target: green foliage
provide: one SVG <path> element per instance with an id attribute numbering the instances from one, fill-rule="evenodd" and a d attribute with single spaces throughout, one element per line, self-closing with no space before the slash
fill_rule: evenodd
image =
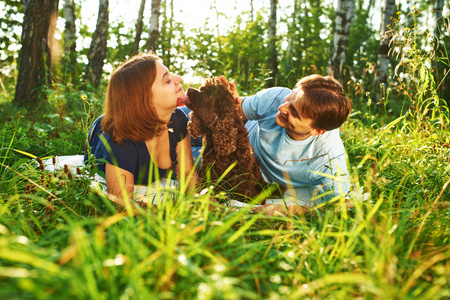
<path id="1" fill-rule="evenodd" d="M 280 49 L 280 64 L 279 85 L 286 86 L 292 88 L 298 80 L 307 75 L 316 74 L 326 74 L 327 72 L 331 36 L 332 4 L 321 1 L 295 1 L 297 6 L 292 15 L 280 21 L 287 24 L 288 30 L 286 37 L 287 45 L 286 49 Z"/>
<path id="2" fill-rule="evenodd" d="M 180 22 L 176 22 L 173 20 L 169 20 L 165 19 L 163 22 L 164 25 L 161 29 L 159 43 L 158 48 L 156 52 L 162 60 L 166 67 L 168 67 L 172 72 L 181 76 L 186 73 L 187 70 L 184 64 L 187 58 L 183 44 L 184 37 L 185 31 L 184 25 Z"/>
<path id="3" fill-rule="evenodd" d="M 198 74 L 205 77 L 225 75 L 228 78 L 238 78 L 237 82 L 242 90 L 253 92 L 258 91 L 266 85 L 265 79 L 269 77 L 267 66 L 267 45 L 265 40 L 267 24 L 265 20 L 265 13 L 259 12 L 256 16 L 254 21 L 243 23 L 241 16 L 238 16 L 235 24 L 223 35 L 219 35 L 205 24 L 205 28 L 198 29 L 194 37 L 190 38 L 185 48 L 188 59 L 198 61 L 196 68 Z"/>
<path id="4" fill-rule="evenodd" d="M 93 170 L 89 166 L 80 168 L 71 175 L 66 171 L 42 170 L 39 160 L 23 156 L 24 151 L 40 157 L 48 155 L 81 153 L 88 126 L 99 112 L 101 97 L 92 91 L 77 91 L 69 87 L 61 86 L 49 92 L 49 102 L 43 115 L 27 113 L 4 103 L 1 108 L 2 118 L 12 118 L 2 125 L 0 164 L 0 297 L 11 299 L 36 298 L 56 299 L 67 298 L 81 299 L 92 298 L 220 299 L 237 298 L 251 299 L 272 298 L 399 298 L 444 299 L 449 296 L 447 264 L 449 259 L 450 193 L 450 139 L 445 129 L 438 126 L 421 127 L 407 114 L 386 125 L 380 122 L 378 112 L 370 120 L 367 113 L 355 113 L 342 129 L 354 181 L 369 197 L 364 203 L 360 194 L 352 200 L 353 207 L 349 209 L 341 198 L 297 216 L 268 216 L 253 213 L 247 208 L 236 210 L 210 202 L 210 195 L 214 195 L 214 187 L 206 189 L 197 195 L 185 195 L 183 187 L 161 191 L 165 198 L 163 202 L 157 197 L 158 206 L 143 209 L 136 205 L 134 211 L 125 211 L 111 202 L 98 188 L 90 187 Z M 54 136 L 52 127 L 56 128 L 60 137 Z"/>
<path id="5" fill-rule="evenodd" d="M 379 49 L 379 42 L 376 38 L 376 30 L 374 30 L 367 20 L 370 20 L 370 10 L 364 8 L 365 2 L 360 0 L 357 4 L 355 15 L 352 22 L 348 45 L 347 53 L 345 63 L 346 69 L 343 70 L 343 75 L 347 80 L 344 79 L 344 82 L 350 79 L 352 76 L 360 78 L 366 73 L 367 63 L 365 62 L 376 62 Z M 369 85 L 365 90 L 372 90 Z"/>
<path id="6" fill-rule="evenodd" d="M 434 70 L 437 63 L 444 64 L 447 68 L 450 67 L 450 62 L 447 54 L 436 57 L 439 42 L 432 33 L 425 31 L 420 31 L 417 25 L 418 19 L 421 14 L 419 10 L 415 9 L 405 16 L 406 20 L 402 22 L 400 11 L 393 20 L 392 36 L 393 52 L 397 55 L 399 62 L 395 69 L 395 74 L 398 79 L 398 85 L 395 87 L 398 92 L 408 98 L 411 104 L 409 111 L 411 118 L 409 125 L 413 130 L 419 127 L 428 126 L 436 127 L 441 129 L 448 128 L 450 123 L 448 106 L 446 101 L 438 95 L 439 87 L 444 81 L 438 82 Z M 443 75 L 445 80 L 450 71 Z"/>
<path id="7" fill-rule="evenodd" d="M 203 190 L 197 195 L 185 195 L 185 186 L 160 190 L 165 201 L 156 195 L 157 206 L 142 208 L 132 201 L 133 210 L 125 210 L 111 202 L 97 186 L 91 186 L 94 170 L 88 165 L 70 173 L 66 170 L 43 170 L 40 159 L 48 156 L 82 154 L 88 127 L 101 112 L 104 87 L 97 89 L 60 78 L 52 88 L 44 91 L 49 101 L 31 110 L 18 109 L 11 104 L 13 78 L 1 77 L 4 85 L 0 93 L 0 239 L 0 298 L 11 299 L 270 299 L 345 299 L 349 298 L 380 299 L 447 299 L 449 295 L 450 159 L 449 112 L 443 94 L 448 71 L 435 71 L 437 62 L 449 70 L 448 54 L 442 40 L 416 41 L 425 34 L 413 26 L 418 11 L 412 11 L 398 19 L 393 38 L 394 49 L 398 48 L 397 84 L 380 89 L 381 101 L 372 94 L 374 73 L 373 52 L 364 47 L 372 42 L 368 28 L 360 24 L 355 28 L 364 36 L 348 57 L 358 62 L 344 88 L 355 104 L 353 113 L 341 130 L 348 154 L 351 173 L 355 188 L 350 209 L 341 197 L 296 216 L 270 216 L 254 213 L 247 208 L 237 210 L 210 202 L 211 195 L 220 198 L 214 187 Z M 261 12 L 253 23 L 236 25 L 225 34 L 218 36 L 206 27 L 172 53 L 163 46 L 161 50 L 175 69 L 182 66 L 174 52 L 182 52 L 191 59 L 199 59 L 200 76 L 223 75 L 237 79 L 244 93 L 252 93 L 265 85 L 265 16 Z M 314 18 L 331 12 L 318 9 L 305 3 L 304 13 L 297 14 L 298 23 L 287 31 L 297 44 L 290 54 L 306 59 L 280 65 L 280 83 L 290 85 L 303 75 L 322 70 L 321 59 L 327 55 L 320 51 L 329 41 L 317 39 L 318 31 L 311 30 Z M 128 52 L 123 49 L 114 50 L 117 59 Z M 124 45 L 131 36 L 124 35 Z M 287 52 L 280 51 L 280 56 L 287 57 Z"/>
<path id="8" fill-rule="evenodd" d="M 2 56 L 4 56 L 0 61 L 0 71 L 6 71 L 8 74 L 10 70 L 9 66 L 13 63 L 15 54 L 17 50 L 17 45 L 19 45 L 21 37 L 17 33 L 17 29 L 21 27 L 23 15 L 22 12 L 22 6 L 21 1 L 17 0 L 10 0 L 8 1 L 1 1 L 4 3 L 0 3 L 0 7 L 2 7 L 2 11 L 0 15 L 0 26 L 2 34 L 0 36 L 0 47 L 3 53 Z"/>
<path id="9" fill-rule="evenodd" d="M 128 57 L 131 51 L 132 46 L 134 38 L 133 32 L 129 32 L 124 28 L 126 28 L 123 20 L 112 20 L 109 28 L 109 36 L 108 43 L 107 56 L 112 63 L 114 69 L 115 68 Z"/>
<path id="10" fill-rule="evenodd" d="M 10 103 L 5 103 L 0 106 L 0 119 L 4 120 L 1 128 L 0 143 L 3 152 L 7 144 L 11 143 L 13 148 L 28 152 L 40 157 L 59 155 L 69 155 L 75 153 L 81 153 L 84 148 L 84 142 L 86 135 L 86 130 L 93 120 L 96 117 L 101 113 L 103 98 L 95 92 L 91 90 L 79 91 L 75 90 L 69 86 L 61 86 L 61 90 L 51 90 L 47 91 L 49 100 L 46 104 L 42 104 L 34 110 L 28 110 L 16 108 Z M 8 165 L 12 164 L 21 157 L 10 153 L 10 155 L 4 157 Z"/>

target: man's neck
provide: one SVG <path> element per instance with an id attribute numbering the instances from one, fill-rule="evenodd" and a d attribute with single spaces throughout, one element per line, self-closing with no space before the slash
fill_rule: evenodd
<path id="1" fill-rule="evenodd" d="M 292 135 L 293 134 L 286 131 L 287 135 L 293 140 L 299 141 L 304 140 L 310 137 L 311 135 L 311 133 L 302 134 L 298 134 Z"/>

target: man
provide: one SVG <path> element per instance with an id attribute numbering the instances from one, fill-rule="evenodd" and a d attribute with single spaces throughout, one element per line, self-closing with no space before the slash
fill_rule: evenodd
<path id="1" fill-rule="evenodd" d="M 296 213 L 305 206 L 313 206 L 328 200 L 337 195 L 345 196 L 349 191 L 349 176 L 346 161 L 346 154 L 340 135 L 338 127 L 344 123 L 352 109 L 352 101 L 344 95 L 342 87 L 338 81 L 329 76 L 311 75 L 300 80 L 296 85 L 293 90 L 277 87 L 264 90 L 253 96 L 243 98 L 239 96 L 234 82 L 229 83 L 230 89 L 235 99 L 243 118 L 247 120 L 246 125 L 249 132 L 249 138 L 264 177 L 269 182 L 276 182 L 287 186 L 286 200 L 292 199 L 293 205 L 288 207 L 291 213 Z M 267 204 L 258 208 L 273 214 L 277 211 L 286 213 L 286 204 Z M 222 81 L 228 82 L 222 75 Z"/>

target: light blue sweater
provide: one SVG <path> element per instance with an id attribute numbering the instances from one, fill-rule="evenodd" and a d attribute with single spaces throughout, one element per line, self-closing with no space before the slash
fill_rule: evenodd
<path id="1" fill-rule="evenodd" d="M 283 128 L 276 123 L 275 116 L 286 95 L 292 92 L 288 89 L 276 87 L 264 90 L 253 96 L 244 98 L 242 105 L 243 112 L 248 120 L 246 126 L 249 132 L 249 138 L 264 177 L 269 182 L 276 182 L 284 184 L 288 187 L 287 197 L 292 196 L 302 205 L 315 205 L 328 200 L 338 194 L 345 195 L 349 192 L 349 180 L 345 148 L 341 139 L 339 129 L 328 131 L 318 136 L 311 136 L 304 140 L 299 141 L 291 139 Z"/>

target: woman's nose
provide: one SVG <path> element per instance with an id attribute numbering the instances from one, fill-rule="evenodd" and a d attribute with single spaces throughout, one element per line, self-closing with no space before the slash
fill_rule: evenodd
<path id="1" fill-rule="evenodd" d="M 173 75 L 174 79 L 173 79 L 175 83 L 175 84 L 179 84 L 182 80 L 182 78 L 181 77 L 177 75 Z"/>

